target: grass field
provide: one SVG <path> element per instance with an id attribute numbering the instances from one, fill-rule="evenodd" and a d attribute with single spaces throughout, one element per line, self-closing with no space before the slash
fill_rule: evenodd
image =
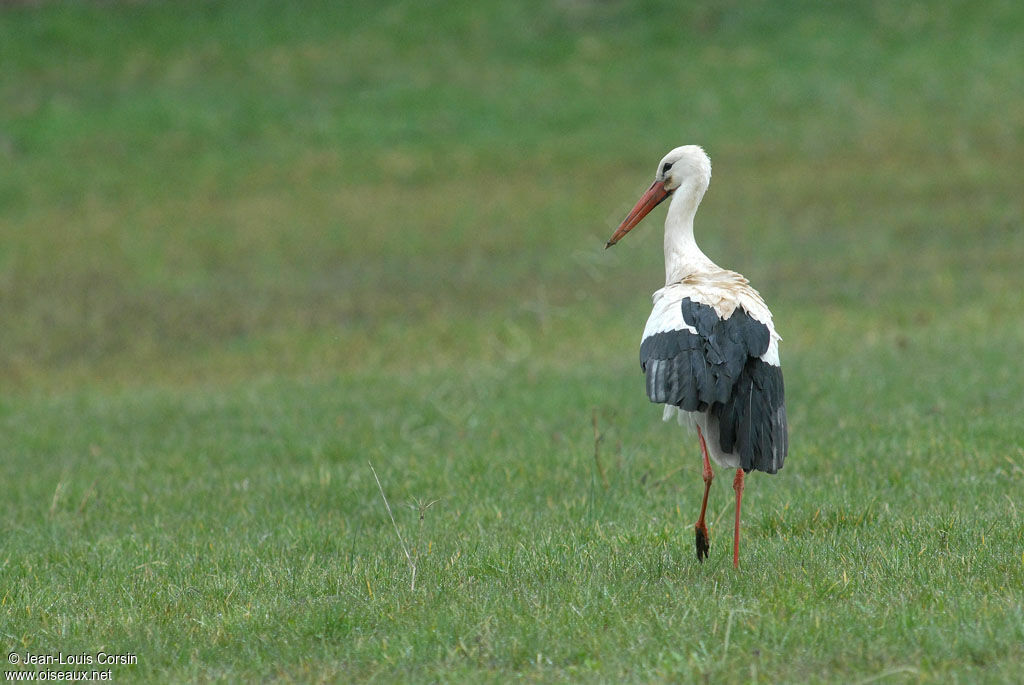
<path id="1" fill-rule="evenodd" d="M 787 4 L 700 3 L 682 13 L 669 2 L 440 3 L 50 2 L 0 6 L 0 648 L 19 655 L 133 653 L 138 663 L 110 667 L 115 681 L 1019 683 L 1024 658 L 1024 275 L 1024 89 L 1024 9 L 1014 2 Z M 646 401 L 636 356 L 640 333 L 661 278 L 661 209 L 613 251 L 601 248 L 670 147 L 700 142 L 714 160 L 714 178 L 697 221 L 698 240 L 712 259 L 746 274 L 771 304 L 782 336 L 791 434 L 791 454 L 781 474 L 747 479 L 741 570 L 731 568 L 729 476 L 723 472 L 711 491 L 712 556 L 701 566 L 693 554 L 693 526 L 702 493 L 698 444 Z"/>

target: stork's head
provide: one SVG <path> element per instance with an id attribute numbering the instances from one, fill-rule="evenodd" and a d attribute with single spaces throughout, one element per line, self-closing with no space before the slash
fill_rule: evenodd
<path id="1" fill-rule="evenodd" d="M 634 227 L 655 207 L 677 191 L 685 194 L 693 199 L 694 205 L 700 201 L 709 184 L 711 175 L 711 166 L 710 159 L 701 147 L 696 145 L 686 145 L 671 150 L 660 162 L 657 169 L 654 182 L 637 203 L 606 244 L 606 248 L 615 244 Z"/>

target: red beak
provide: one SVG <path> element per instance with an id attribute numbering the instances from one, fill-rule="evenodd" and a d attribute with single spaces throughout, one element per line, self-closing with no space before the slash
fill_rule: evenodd
<path id="1" fill-rule="evenodd" d="M 655 181 L 640 199 L 605 245 L 605 249 L 615 244 L 641 221 L 648 213 L 669 196 L 670 192 L 666 190 L 662 182 Z"/>

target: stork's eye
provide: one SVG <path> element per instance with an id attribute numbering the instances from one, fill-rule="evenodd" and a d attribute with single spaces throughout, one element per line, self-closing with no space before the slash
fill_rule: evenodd
<path id="1" fill-rule="evenodd" d="M 671 168 L 673 164 L 672 162 L 667 162 L 663 165 L 662 170 L 662 176 L 665 176 Z"/>

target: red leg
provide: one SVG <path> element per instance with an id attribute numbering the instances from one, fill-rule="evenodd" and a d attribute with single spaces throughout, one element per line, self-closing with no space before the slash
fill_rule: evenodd
<path id="1" fill-rule="evenodd" d="M 710 488 L 713 478 L 713 474 L 704 437 L 698 425 L 697 430 L 701 446 L 703 458 L 703 468 L 702 475 L 705 486 L 700 515 L 695 526 L 697 559 L 702 562 L 708 556 L 709 546 L 708 532 L 705 521 L 705 515 Z"/>
<path id="2" fill-rule="evenodd" d="M 745 474 L 742 468 L 738 468 L 734 480 L 733 485 L 736 495 L 735 529 L 734 534 L 734 567 L 738 569 L 739 561 L 739 545 L 740 523 L 740 512 L 742 495 L 744 488 L 744 478 Z"/>

